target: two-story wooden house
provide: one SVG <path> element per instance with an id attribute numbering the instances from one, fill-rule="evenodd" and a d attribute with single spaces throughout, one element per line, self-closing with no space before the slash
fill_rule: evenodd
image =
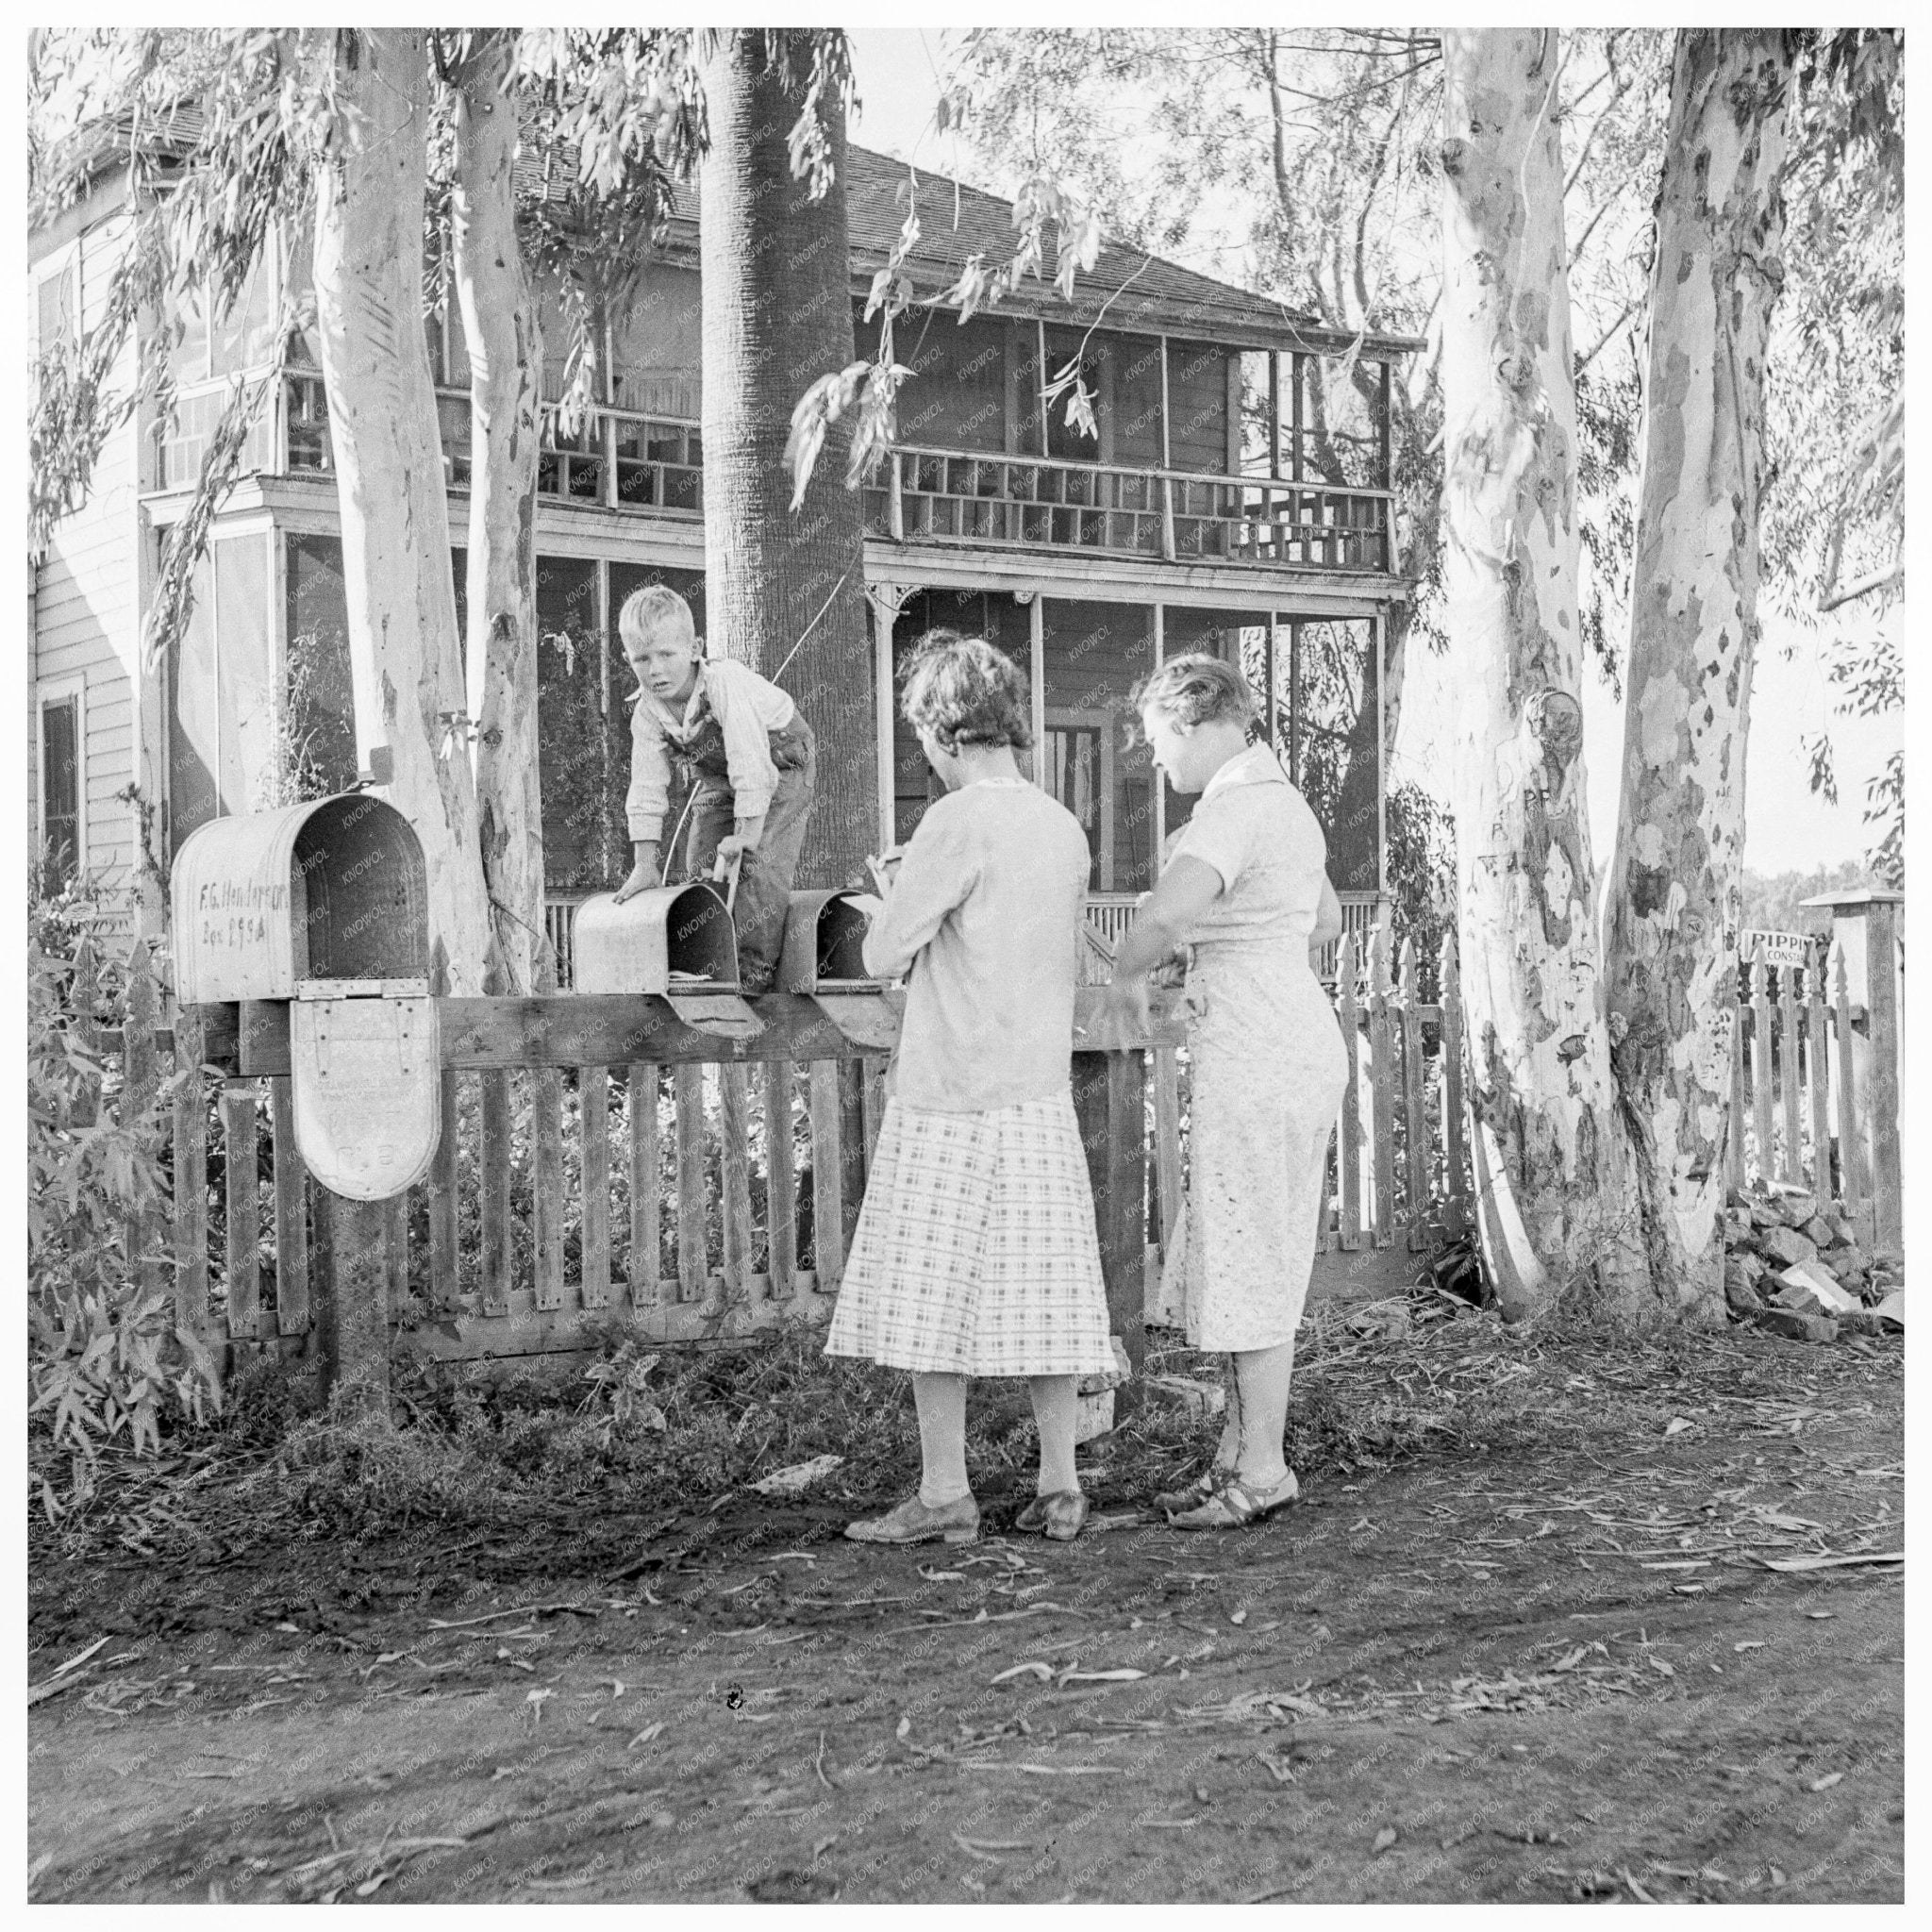
<path id="1" fill-rule="evenodd" d="M 900 318 L 896 352 L 917 374 L 902 392 L 898 447 L 865 491 L 865 567 L 873 618 L 872 683 L 883 841 L 908 836 L 932 792 L 916 742 L 893 714 L 894 665 L 923 630 L 941 623 L 984 633 L 1030 667 L 1038 749 L 1033 773 L 1082 820 L 1093 850 L 1092 919 L 1109 933 L 1154 878 L 1161 839 L 1189 805 L 1155 783 L 1127 693 L 1164 657 L 1200 648 L 1240 658 L 1262 695 L 1273 740 L 1329 829 L 1331 873 L 1357 924 L 1384 888 L 1378 711 L 1379 628 L 1407 588 L 1393 571 L 1388 399 L 1393 366 L 1417 344 L 1405 337 L 1337 337 L 1275 303 L 1128 248 L 1108 247 L 1069 304 L 1046 282 L 964 324 L 937 305 Z M 143 812 L 158 862 L 206 818 L 268 803 L 297 741 L 325 782 L 353 776 L 338 511 L 323 382 L 308 344 L 291 345 L 291 370 L 255 430 L 245 475 L 214 519 L 188 634 L 151 675 L 141 671 L 137 646 L 161 532 L 185 511 L 203 450 L 234 377 L 270 367 L 282 283 L 306 274 L 305 250 L 279 242 L 241 310 L 213 327 L 191 315 L 175 358 L 179 401 L 172 423 L 135 423 L 105 451 L 89 499 L 60 524 L 33 577 L 31 778 L 36 831 L 116 889 L 137 880 Z M 567 969 L 570 907 L 625 874 L 629 683 L 613 620 L 628 591 L 655 579 L 704 605 L 700 316 L 695 206 L 683 204 L 623 312 L 605 317 L 600 399 L 574 433 L 551 425 L 540 482 L 541 730 L 549 918 Z M 94 316 L 124 218 L 121 177 L 108 167 L 88 201 L 32 240 L 33 313 L 41 337 Z M 909 268 L 920 298 L 937 295 L 970 254 L 1001 260 L 1014 234 L 1008 204 L 964 185 L 924 175 L 916 185 L 924 236 Z M 846 170 L 855 313 L 904 220 L 907 167 L 855 147 Z M 466 529 L 470 414 L 461 326 L 448 299 L 426 318 L 457 543 Z M 1091 435 L 1042 400 L 1046 383 L 1076 358 L 1095 408 Z M 1376 763 L 1347 787 L 1374 808 L 1338 812 L 1350 758 Z M 558 322 L 545 391 L 559 393 L 566 332 Z"/>

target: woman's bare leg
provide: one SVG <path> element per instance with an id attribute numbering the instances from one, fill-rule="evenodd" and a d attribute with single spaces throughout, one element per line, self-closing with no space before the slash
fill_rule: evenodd
<path id="1" fill-rule="evenodd" d="M 964 1450 L 966 1379 L 965 1375 L 914 1373 L 913 1385 L 921 1436 L 923 1472 L 919 1500 L 928 1508 L 938 1508 L 971 1494 Z"/>
<path id="2" fill-rule="evenodd" d="M 1255 1489 L 1274 1490 L 1288 1474 L 1283 1447 L 1294 1348 L 1292 1340 L 1270 1348 L 1239 1352 L 1234 1357 L 1239 1416 L 1229 1418 L 1237 1424 L 1239 1442 L 1237 1474 L 1243 1484 Z"/>
<path id="3" fill-rule="evenodd" d="M 1080 1490 L 1075 1465 L 1075 1433 L 1078 1407 L 1076 1377 L 1070 1375 L 1029 1377 L 1029 1392 L 1040 1439 L 1040 1464 L 1037 1493 L 1042 1496 Z"/>

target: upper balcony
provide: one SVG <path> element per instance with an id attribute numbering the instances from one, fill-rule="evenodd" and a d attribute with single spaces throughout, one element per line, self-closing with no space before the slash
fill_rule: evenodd
<path id="1" fill-rule="evenodd" d="M 950 569 L 1018 583 L 1041 576 L 1041 560 L 1082 558 L 1092 580 L 1191 581 L 1196 591 L 1291 591 L 1286 577 L 1331 579 L 1323 589 L 1354 599 L 1385 595 L 1393 574 L 1391 411 L 1393 367 L 1416 345 L 1401 336 L 1339 334 L 1267 300 L 1126 247 L 1106 247 L 1068 304 L 1048 284 L 1026 284 L 997 310 L 958 321 L 941 294 L 965 254 L 1010 244 L 1010 208 L 995 198 L 927 175 L 918 192 L 943 191 L 941 209 L 908 264 L 918 299 L 899 320 L 891 353 L 911 373 L 898 398 L 899 444 L 862 489 L 872 563 L 890 576 L 900 545 L 908 580 Z M 621 306 L 594 316 L 598 396 L 568 432 L 558 408 L 575 331 L 555 289 L 539 286 L 545 407 L 538 488 L 543 505 L 637 518 L 690 547 L 703 516 L 703 449 L 699 421 L 702 330 L 694 203 L 680 208 Z M 192 325 L 175 355 L 179 405 L 158 448 L 157 479 L 165 491 L 188 486 L 225 401 L 225 375 L 267 363 L 273 278 L 299 299 L 307 286 L 306 248 L 286 243 L 237 315 L 211 330 Z M 254 432 L 243 466 L 267 475 L 321 474 L 331 467 L 327 409 L 313 339 L 297 337 L 275 411 Z M 442 236 L 432 234 L 430 286 L 441 297 L 424 319 L 449 485 L 470 486 L 469 372 Z M 881 347 L 862 294 L 904 220 L 905 168 L 853 148 L 848 172 L 857 351 L 870 357 Z"/>
<path id="2" fill-rule="evenodd" d="M 1391 491 L 1292 475 L 1224 474 L 902 444 L 863 491 L 867 533 L 911 546 L 1097 555 L 1158 561 L 1261 565 L 1343 574 L 1380 575 L 1391 571 Z M 692 420 L 594 405 L 575 435 L 562 433 L 554 405 L 546 409 L 537 488 L 541 500 L 658 518 L 702 520 L 703 454 L 700 425 Z M 326 473 L 333 468 L 326 400 L 322 376 L 297 370 L 288 375 L 275 414 L 254 431 L 245 467 L 272 474 Z M 157 482 L 163 491 L 190 487 L 228 395 L 225 384 L 182 396 L 174 425 L 159 437 Z M 467 490 L 471 482 L 470 400 L 465 391 L 441 387 L 438 407 L 445 477 L 451 488 Z"/>

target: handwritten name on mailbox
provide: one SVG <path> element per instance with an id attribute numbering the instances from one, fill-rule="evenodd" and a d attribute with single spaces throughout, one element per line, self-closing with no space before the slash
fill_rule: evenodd
<path id="1" fill-rule="evenodd" d="M 274 922 L 286 915 L 290 899 L 288 884 L 254 881 L 208 880 L 200 885 L 194 908 L 198 941 L 204 949 L 268 954 Z"/>

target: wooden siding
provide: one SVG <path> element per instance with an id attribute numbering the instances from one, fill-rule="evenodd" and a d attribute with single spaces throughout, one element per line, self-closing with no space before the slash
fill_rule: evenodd
<path id="1" fill-rule="evenodd" d="M 1224 474 L 1227 472 L 1228 360 L 1230 352 L 1217 345 L 1174 340 L 1169 341 L 1170 469 Z"/>
<path id="2" fill-rule="evenodd" d="M 135 693 L 140 616 L 137 605 L 138 431 L 128 426 L 108 439 L 96 462 L 90 492 L 78 508 L 57 525 L 35 575 L 33 675 L 38 685 L 76 678 L 85 682 L 83 782 L 88 870 L 110 889 L 130 884 L 136 860 L 131 809 L 116 795 L 135 781 Z M 86 230 L 69 248 L 53 252 L 38 272 L 56 272 L 79 249 L 83 325 L 92 328 L 104 315 L 111 259 L 121 242 L 119 218 Z M 117 385 L 133 379 L 131 349 L 113 372 Z M 30 735 L 38 735 L 38 705 L 30 718 Z"/>

